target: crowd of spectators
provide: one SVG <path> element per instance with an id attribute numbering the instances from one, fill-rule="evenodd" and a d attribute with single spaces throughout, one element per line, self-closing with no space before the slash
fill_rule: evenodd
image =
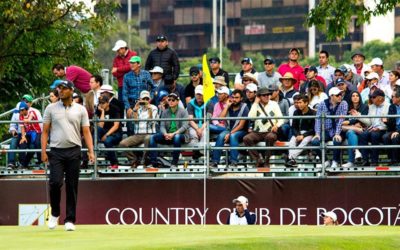
<path id="1" fill-rule="evenodd" d="M 131 147 L 145 146 L 152 149 L 164 144 L 179 148 L 188 143 L 203 145 L 206 131 L 215 142 L 215 147 L 232 146 L 256 147 L 259 142 L 265 142 L 265 146 L 273 146 L 279 141 L 285 141 L 292 148 L 283 154 L 286 166 L 295 167 L 299 156 L 305 152 L 310 160 L 322 155 L 320 150 L 303 150 L 306 145 L 320 146 L 322 138 L 341 146 L 345 141 L 351 146 L 373 144 L 400 145 L 400 118 L 384 118 L 388 115 L 400 115 L 400 73 L 396 71 L 385 71 L 383 60 L 375 57 L 369 64 L 365 64 L 365 56 L 360 52 L 355 52 L 351 58 L 354 63 L 336 68 L 329 64 L 329 52 L 319 51 L 319 64 L 303 67 L 299 64 L 300 50 L 296 48 L 289 49 L 288 60 L 277 67 L 273 58 L 267 57 L 264 61 L 264 71 L 257 72 L 251 58 L 246 57 L 241 60 L 242 67 L 233 80 L 230 88 L 230 76 L 221 67 L 221 60 L 217 56 L 209 59 L 209 73 L 213 78 L 215 96 L 205 103 L 203 97 L 203 73 L 201 67 L 193 66 L 189 71 L 190 80 L 182 86 L 179 79 L 180 65 L 177 53 L 168 46 L 168 37 L 161 35 L 156 38 L 156 48 L 151 51 L 145 63 L 137 53 L 129 49 L 126 42 L 119 40 L 112 49 L 116 54 L 111 72 L 118 82 L 117 94 L 110 85 L 103 85 L 102 76 L 92 74 L 77 65 L 66 66 L 57 63 L 52 69 L 55 76 L 72 82 L 77 90 L 72 99 L 85 106 L 90 118 L 95 117 L 104 120 L 92 126 L 91 131 L 97 130 L 97 141 L 103 143 L 106 148 Z M 10 148 L 38 148 L 41 134 L 41 113 L 32 107 L 32 96 L 25 94 L 16 107 L 9 130 L 12 136 Z M 380 148 L 347 149 L 348 157 L 344 163 L 340 149 L 333 150 L 333 159 L 324 162 L 324 166 L 339 167 L 351 167 L 355 165 L 374 166 L 379 164 Z M 237 167 L 239 154 L 249 155 L 256 167 L 270 167 L 271 150 L 244 150 L 228 149 L 228 160 L 229 167 Z M 123 151 L 133 168 L 142 164 L 147 167 L 162 167 L 158 161 L 159 151 Z M 33 153 L 19 153 L 19 162 L 11 151 L 8 158 L 9 168 L 28 167 Z M 222 150 L 216 149 L 211 152 L 209 167 L 219 167 Z M 118 169 L 119 163 L 115 151 L 108 151 L 106 155 L 112 169 Z M 398 164 L 398 149 L 391 149 L 386 151 L 391 164 Z M 51 87 L 50 102 L 58 102 L 57 86 L 61 80 L 56 80 Z M 177 167 L 181 152 L 175 149 L 172 153 L 171 167 Z M 203 120 L 206 114 L 212 118 L 208 131 Z M 197 159 L 205 153 L 200 149 L 193 152 L 193 158 Z M 283 119 L 282 116 L 308 116 L 300 119 Z M 135 119 L 127 122 L 106 121 L 121 118 Z M 339 116 L 336 118 L 321 119 L 322 114 Z M 359 115 L 383 116 L 381 118 L 366 118 Z M 123 126 L 127 126 L 127 136 L 123 131 Z M 84 156 L 82 165 L 88 166 Z M 42 162 L 38 154 L 36 163 Z M 157 121 L 158 117 L 169 119 Z M 232 119 L 217 119 L 227 117 Z M 321 129 L 323 122 L 325 130 Z M 348 114 L 351 118 L 344 118 Z"/>

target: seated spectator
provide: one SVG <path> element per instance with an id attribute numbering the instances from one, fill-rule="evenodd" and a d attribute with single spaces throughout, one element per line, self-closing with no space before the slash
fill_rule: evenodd
<path id="1" fill-rule="evenodd" d="M 298 102 L 300 98 L 300 95 L 297 95 L 293 96 L 293 98 L 294 104 L 289 107 L 289 116 L 293 116 L 295 111 L 298 109 Z M 293 119 L 289 119 L 289 123 L 291 127 L 293 123 Z"/>
<path id="2" fill-rule="evenodd" d="M 251 73 L 245 73 L 242 78 L 242 86 L 244 88 L 240 90 L 245 90 L 247 85 L 252 83 L 258 85 L 258 83 L 257 79 L 255 75 Z"/>
<path id="3" fill-rule="evenodd" d="M 382 90 L 384 91 L 386 96 L 390 98 L 392 98 L 394 92 L 396 92 L 396 87 L 397 89 L 400 84 L 400 79 L 399 81 L 400 75 L 400 73 L 396 71 L 391 71 L 389 74 L 389 80 L 390 84 Z"/>
<path id="4" fill-rule="evenodd" d="M 189 74 L 191 78 L 191 80 L 187 86 L 186 86 L 185 91 L 186 103 L 185 101 L 186 106 L 195 96 L 195 89 L 198 85 L 202 85 L 203 84 L 203 80 L 200 74 L 200 70 L 195 66 L 194 66 L 190 68 Z"/>
<path id="5" fill-rule="evenodd" d="M 219 118 L 222 112 L 228 104 L 229 90 L 226 86 L 223 86 L 216 90 L 218 97 L 218 102 L 215 104 L 213 109 L 212 118 Z M 224 131 L 226 130 L 227 121 L 225 120 L 212 120 L 210 126 L 210 133 L 219 134 Z"/>
<path id="6" fill-rule="evenodd" d="M 133 110 L 133 118 L 138 120 L 133 122 L 134 130 L 134 134 L 124 139 L 119 143 L 119 147 L 125 147 L 123 148 L 133 147 L 137 147 L 144 143 L 144 146 L 147 148 L 149 144 L 150 136 L 156 133 L 156 121 L 148 121 L 145 119 L 154 119 L 158 117 L 158 112 L 157 107 L 151 104 L 150 95 L 149 91 L 142 91 L 140 95 L 140 100 L 136 102 L 135 106 Z M 143 159 L 146 160 L 146 154 L 138 151 L 125 151 L 125 154 L 128 159 L 132 168 L 136 168 L 141 162 L 140 155 L 143 155 Z"/>
<path id="7" fill-rule="evenodd" d="M 357 90 L 350 90 L 347 84 L 344 79 L 340 78 L 338 78 L 335 83 L 335 86 L 341 91 L 342 95 L 342 100 L 347 102 L 349 104 L 351 101 L 351 93 Z"/>
<path id="8" fill-rule="evenodd" d="M 183 121 L 183 120 L 171 120 L 167 121 L 161 121 L 160 128 L 160 132 L 150 137 L 149 148 L 156 148 L 158 144 L 163 144 L 172 145 L 176 148 L 180 148 L 183 143 L 189 143 L 189 124 L 187 120 Z M 188 118 L 188 114 L 186 110 L 178 106 L 180 100 L 178 95 L 174 93 L 170 93 L 168 96 L 168 101 L 169 107 L 162 113 L 160 118 L 168 119 L 175 118 Z M 158 151 L 150 151 L 150 167 L 158 167 L 157 160 Z M 172 158 L 171 167 L 176 168 L 178 164 L 179 160 L 180 151 L 173 150 L 172 153 Z"/>
<path id="9" fill-rule="evenodd" d="M 271 58 L 266 58 L 264 61 L 264 67 L 265 71 L 258 74 L 258 78 L 257 78 L 259 87 L 267 87 L 270 85 L 275 84 L 279 86 L 280 86 L 281 82 L 280 84 L 279 78 L 282 77 L 281 74 L 276 71 L 275 70 L 275 63 L 273 59 Z"/>
<path id="10" fill-rule="evenodd" d="M 354 73 L 351 69 L 351 66 L 347 64 L 342 65 L 347 68 L 347 71 L 344 78 L 347 82 L 351 83 L 352 87 L 353 90 L 357 90 L 357 87 L 362 83 L 363 79 L 363 77 L 359 75 Z"/>
<path id="11" fill-rule="evenodd" d="M 235 205 L 235 209 L 234 212 L 229 215 L 227 222 L 228 225 L 251 225 L 255 224 L 256 220 L 256 215 L 253 213 L 248 211 L 248 200 L 245 196 L 240 196 L 232 201 Z"/>
<path id="12" fill-rule="evenodd" d="M 292 128 L 293 136 L 290 138 L 289 147 L 296 147 L 299 149 L 290 149 L 289 152 L 288 161 L 286 162 L 286 166 L 293 167 L 297 166 L 296 159 L 302 152 L 303 150 L 302 148 L 310 143 L 315 133 L 314 129 L 315 123 L 315 119 L 305 118 L 307 119 L 293 119 L 293 123 Z M 293 116 L 315 116 L 316 112 L 309 108 L 309 100 L 308 96 L 302 94 L 298 96 L 297 104 L 298 108 L 294 113 Z"/>
<path id="13" fill-rule="evenodd" d="M 190 141 L 194 143 L 204 143 L 206 123 L 202 120 L 193 120 L 193 118 L 204 119 L 204 109 L 206 109 L 207 114 L 212 114 L 212 103 L 208 102 L 205 106 L 203 99 L 203 85 L 198 85 L 195 90 L 195 98 L 190 101 L 187 105 L 187 109 L 189 117 L 189 125 L 190 125 L 189 129 Z M 199 151 L 194 151 L 193 159 L 197 159 L 201 156 Z"/>
<path id="14" fill-rule="evenodd" d="M 329 92 L 329 98 L 320 104 L 317 111 L 315 123 L 315 135 L 312 140 L 312 146 L 320 146 L 321 140 L 321 115 L 323 114 L 328 115 L 343 116 L 347 114 L 348 110 L 348 105 L 346 101 L 342 101 L 342 94 L 340 90 L 336 87 L 332 87 Z M 325 141 L 333 140 L 334 146 L 340 146 L 343 140 L 341 136 L 342 128 L 342 124 L 345 118 L 325 118 Z M 340 160 L 340 149 L 333 149 L 333 159 L 331 167 L 334 168 L 338 167 Z M 321 150 L 317 149 L 316 152 L 321 160 Z M 326 168 L 329 166 L 329 161 L 322 162 Z"/>
<path id="15" fill-rule="evenodd" d="M 117 107 L 119 107 L 120 115 L 121 118 L 125 117 L 124 116 L 124 104 L 122 101 L 115 98 L 115 92 L 112 87 L 111 85 L 102 85 L 101 89 L 100 90 L 100 95 L 108 97 L 109 101 L 109 103 Z"/>
<path id="16" fill-rule="evenodd" d="M 251 83 L 247 85 L 245 90 L 246 94 L 246 98 L 245 102 L 249 109 L 251 109 L 251 107 L 254 102 L 256 98 L 258 88 L 256 84 L 252 83 Z"/>
<path id="17" fill-rule="evenodd" d="M 237 120 L 227 120 L 227 128 L 218 135 L 216 142 L 215 147 L 221 147 L 228 143 L 232 147 L 238 147 L 240 143 L 245 135 L 247 130 L 247 121 L 245 120 L 235 119 Z M 227 105 L 224 108 L 219 117 L 225 117 L 236 118 L 247 117 L 249 111 L 246 104 L 242 101 L 243 99 L 243 91 L 235 89 L 232 93 L 232 99 L 228 99 Z M 231 149 L 229 153 L 229 161 L 230 167 L 237 167 L 238 156 L 239 152 L 237 149 Z M 217 167 L 220 161 L 221 154 L 221 150 L 214 150 L 213 153 L 211 167 Z"/>
<path id="18" fill-rule="evenodd" d="M 369 69 L 368 71 L 367 69 L 364 73 L 363 81 L 360 84 L 357 88 L 358 92 L 361 93 L 364 89 L 368 87 L 367 81 L 366 77 L 373 71 Z"/>
<path id="19" fill-rule="evenodd" d="M 52 89 L 51 91 L 50 89 L 49 95 L 49 99 L 51 103 L 55 103 L 55 102 L 59 101 L 59 95 L 57 90 L 56 89 Z"/>
<path id="20" fill-rule="evenodd" d="M 167 109 L 168 109 L 169 105 L 168 104 L 168 97 L 169 93 L 167 91 L 163 90 L 158 93 L 158 99 L 156 103 L 157 103 L 158 112 L 158 116 L 161 116 L 162 112 Z"/>
<path id="21" fill-rule="evenodd" d="M 279 106 L 275 101 L 271 101 L 270 98 L 271 94 L 272 94 L 268 88 L 260 88 L 257 93 L 257 97 L 250 111 L 248 117 L 255 118 L 253 131 L 246 135 L 243 140 L 246 147 L 254 147 L 258 143 L 262 141 L 266 142 L 266 147 L 272 147 L 278 138 L 278 128 L 282 125 L 284 121 L 278 118 L 282 116 Z M 271 154 L 271 150 L 265 150 L 264 154 L 261 158 L 259 150 L 248 150 L 251 157 L 256 163 L 256 167 L 269 167 L 269 161 Z"/>
<path id="22" fill-rule="evenodd" d="M 241 62 L 242 66 L 242 70 L 238 73 L 236 74 L 234 84 L 234 89 L 244 90 L 245 88 L 245 87 L 242 80 L 243 76 L 247 73 L 249 73 L 253 74 L 255 79 L 257 80 L 258 74 L 254 68 L 252 59 L 247 57 L 245 58 L 243 58 Z"/>
<path id="23" fill-rule="evenodd" d="M 20 149 L 40 149 L 40 141 L 42 129 L 37 121 L 40 121 L 38 116 L 36 112 L 31 108 L 29 108 L 28 104 L 23 101 L 20 103 L 19 110 L 20 112 L 19 121 L 23 121 L 25 123 L 20 123 L 21 135 L 21 140 L 19 141 L 19 145 Z M 23 168 L 27 168 L 29 165 L 34 153 L 30 152 L 20 154 L 20 160 Z M 41 163 L 41 158 L 42 157 L 38 156 L 38 162 Z M 37 123 L 31 123 L 29 122 L 36 122 Z"/>
<path id="24" fill-rule="evenodd" d="M 179 97 L 179 105 L 183 108 L 187 107 L 186 106 L 185 97 L 185 87 L 178 83 L 176 83 L 176 81 L 168 77 L 164 79 L 164 87 L 160 89 L 160 91 L 163 90 L 167 91 L 169 95 L 170 94 L 173 93 Z"/>
<path id="25" fill-rule="evenodd" d="M 290 103 L 290 105 L 293 105 L 293 96 L 299 93 L 294 89 L 294 85 L 296 81 L 296 79 L 294 78 L 292 73 L 288 72 L 284 75 L 284 76 L 279 79 L 282 84 L 280 88 L 280 90 L 282 93 L 284 98 L 288 99 Z"/>
<path id="26" fill-rule="evenodd" d="M 317 81 L 319 84 L 321 89 L 325 90 L 326 85 L 327 85 L 324 78 L 320 76 L 318 76 L 318 71 L 316 67 L 314 66 L 310 66 L 312 67 L 306 67 L 304 73 L 306 77 L 306 81 L 300 86 L 300 90 L 299 92 L 304 94 L 307 93 L 310 86 L 310 82 L 313 81 Z"/>
<path id="27" fill-rule="evenodd" d="M 17 103 L 16 108 L 14 109 L 10 124 L 9 125 L 9 133 L 10 133 L 12 137 L 11 136 L 10 147 L 9 145 L 10 150 L 14 150 L 18 148 L 19 148 L 19 143 L 21 139 L 21 129 L 18 123 L 20 119 L 20 106 L 21 102 Z M 14 152 L 9 152 L 8 155 L 8 168 L 10 169 L 14 169 L 18 167 L 18 165 L 16 159 L 16 153 Z"/>
<path id="28" fill-rule="evenodd" d="M 214 104 L 216 104 L 218 101 L 219 100 L 217 90 L 222 87 L 227 87 L 227 83 L 225 82 L 225 78 L 221 76 L 217 76 L 213 79 L 213 83 L 215 91 L 215 96 L 214 96 L 209 100 Z M 227 88 L 229 92 L 228 93 L 229 96 L 230 92 L 229 88 Z"/>
<path id="29" fill-rule="evenodd" d="M 288 112 L 289 110 L 290 105 L 289 100 L 283 97 L 283 93 L 281 92 L 280 91 L 278 86 L 274 84 L 273 84 L 268 87 L 268 90 L 272 93 L 269 100 L 277 102 L 281 111 L 283 117 L 284 116 L 288 116 L 289 114 Z M 292 133 L 291 128 L 289 124 L 289 119 L 283 119 L 283 124 L 279 127 L 278 132 L 278 139 L 282 141 L 288 141 L 291 137 Z"/>
<path id="30" fill-rule="evenodd" d="M 382 142 L 382 138 L 385 133 L 387 129 L 387 118 L 368 118 L 364 120 L 367 127 L 367 129 L 359 135 L 359 145 L 368 145 L 369 141 L 373 145 L 379 145 L 380 142 Z M 368 115 L 375 116 L 387 116 L 389 109 L 389 104 L 385 100 L 385 96 L 384 92 L 380 89 L 376 89 L 371 95 L 372 104 L 369 106 L 369 110 Z M 362 166 L 369 166 L 369 158 L 371 154 L 371 166 L 378 166 L 379 156 L 379 148 L 373 148 L 373 150 L 367 149 L 361 149 L 363 159 Z"/>
<path id="31" fill-rule="evenodd" d="M 84 102 L 82 97 L 76 93 L 75 94 L 74 92 L 72 97 L 74 102 L 80 104 L 80 105 L 84 105 Z"/>
<path id="32" fill-rule="evenodd" d="M 149 72 L 151 75 L 152 81 L 153 79 L 153 84 L 157 90 L 156 89 L 155 97 L 158 95 L 156 94 L 164 85 L 163 75 L 164 71 L 160 66 L 155 66 L 153 69 L 149 70 Z"/>
<path id="33" fill-rule="evenodd" d="M 363 122 L 365 118 L 357 118 L 357 116 L 364 115 L 368 115 L 368 106 L 362 102 L 361 95 L 357 91 L 353 91 L 351 95 L 351 101 L 349 104 L 349 108 L 348 115 L 354 116 L 354 118 L 346 119 L 342 124 L 342 137 L 347 139 L 348 143 L 348 146 L 358 146 L 358 135 L 362 133 L 366 127 Z M 353 167 L 356 159 L 361 160 L 361 152 L 357 149 L 348 149 L 348 162 L 342 165 L 342 167 Z"/>
<path id="34" fill-rule="evenodd" d="M 397 148 L 400 144 L 400 118 L 388 118 L 387 127 L 387 131 L 384 135 L 383 138 L 384 145 L 393 145 L 393 148 L 387 150 L 388 154 L 388 158 L 390 159 L 390 165 L 399 165 L 399 158 L 400 152 L 399 148 Z M 389 107 L 388 115 L 400 115 L 400 89 L 397 89 L 392 95 L 392 103 Z"/>
<path id="35" fill-rule="evenodd" d="M 360 94 L 361 94 L 362 100 L 364 100 L 367 105 L 370 100 L 369 99 L 369 95 L 373 93 L 374 90 L 378 88 L 378 85 L 379 77 L 375 72 L 368 74 L 365 79 L 366 86 Z"/>
<path id="36" fill-rule="evenodd" d="M 121 122 L 117 121 L 100 121 L 97 126 L 98 134 L 98 138 L 99 142 L 103 142 L 106 148 L 112 148 L 118 145 L 122 138 Z M 113 105 L 108 101 L 110 101 L 108 97 L 103 95 L 99 99 L 99 104 L 97 108 L 96 114 L 100 120 L 115 119 L 121 119 L 119 107 Z M 118 160 L 115 151 L 106 151 L 106 157 L 110 162 L 110 169 L 118 169 Z"/>
<path id="37" fill-rule="evenodd" d="M 328 97 L 321 87 L 319 83 L 316 81 L 311 81 L 309 84 L 309 86 L 307 96 L 308 96 L 310 101 L 309 106 L 312 109 L 316 111 L 318 107 L 319 104 L 325 100 L 329 98 Z"/>

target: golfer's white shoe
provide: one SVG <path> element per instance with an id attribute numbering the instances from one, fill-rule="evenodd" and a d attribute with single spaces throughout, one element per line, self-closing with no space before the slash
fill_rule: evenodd
<path id="1" fill-rule="evenodd" d="M 55 217 L 51 215 L 48 222 L 48 228 L 51 229 L 55 229 L 58 224 L 58 218 L 60 217 Z"/>
<path id="2" fill-rule="evenodd" d="M 71 222 L 66 222 L 65 225 L 65 230 L 68 231 L 75 231 L 75 225 Z"/>

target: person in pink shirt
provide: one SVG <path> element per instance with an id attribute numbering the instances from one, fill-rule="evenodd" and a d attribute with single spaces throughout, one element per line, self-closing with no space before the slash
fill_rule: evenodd
<path id="1" fill-rule="evenodd" d="M 294 78 L 296 81 L 293 87 L 294 87 L 295 90 L 299 90 L 299 86 L 305 81 L 304 70 L 299 64 L 298 62 L 300 55 L 300 50 L 297 48 L 294 48 L 290 49 L 288 57 L 289 61 L 288 63 L 282 64 L 279 66 L 278 71 L 282 76 L 286 74 L 288 72 L 292 73 Z"/>
<path id="2" fill-rule="evenodd" d="M 123 79 L 124 75 L 130 71 L 131 67 L 129 61 L 132 56 L 136 56 L 137 54 L 136 52 L 129 49 L 126 42 L 122 40 L 118 40 L 112 50 L 116 52 L 117 54 L 114 59 L 113 61 L 113 65 L 112 72 L 113 76 L 117 78 L 118 84 L 118 100 L 122 101 L 122 95 Z"/>
<path id="3" fill-rule="evenodd" d="M 66 67 L 64 65 L 60 64 L 56 64 L 52 67 L 52 71 L 55 76 L 59 78 L 65 78 L 65 80 L 68 80 L 74 83 L 75 87 L 85 94 L 91 89 L 90 86 L 90 79 L 92 75 L 86 70 L 81 67 L 73 65 Z"/>

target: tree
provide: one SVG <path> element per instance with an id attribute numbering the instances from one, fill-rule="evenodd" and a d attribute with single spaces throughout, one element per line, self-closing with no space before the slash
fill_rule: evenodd
<path id="1" fill-rule="evenodd" d="M 32 0 L 23 0 L 19 1 L 0 1 L 0 56 L 0 92 L 4 95 L 9 97 L 4 108 L 8 109 L 12 108 L 20 97 L 26 93 L 37 95 L 48 91 L 48 87 L 54 79 L 51 68 L 54 63 L 62 63 L 66 65 L 77 64 L 95 73 L 99 68 L 99 63 L 93 58 L 94 51 L 100 41 L 99 37 L 104 36 L 115 19 L 115 9 L 118 5 L 113 0 L 98 0 L 94 8 L 94 12 L 82 2 L 66 0 L 48 0 L 44 1 Z"/>
<path id="2" fill-rule="evenodd" d="M 326 34 L 328 40 L 342 40 L 348 33 L 350 24 L 353 16 L 357 16 L 357 25 L 360 25 L 364 23 L 369 23 L 372 16 L 384 15 L 395 8 L 396 4 L 400 2 L 399 0 L 394 0 L 376 1 L 376 7 L 372 8 L 365 5 L 364 1 L 354 0 L 320 0 L 316 6 L 308 14 L 306 18 L 306 24 L 309 28 L 314 25 L 322 32 Z"/>

